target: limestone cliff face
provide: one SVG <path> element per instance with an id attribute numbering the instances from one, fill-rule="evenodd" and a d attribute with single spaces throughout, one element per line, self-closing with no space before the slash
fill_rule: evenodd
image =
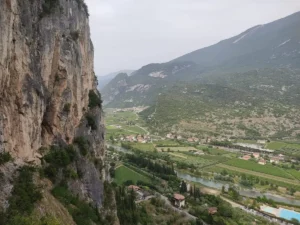
<path id="1" fill-rule="evenodd" d="M 0 151 L 9 151 L 18 161 L 32 161 L 37 159 L 40 146 L 46 146 L 58 140 L 62 140 L 68 143 L 72 141 L 83 116 L 88 109 L 88 95 L 89 91 L 96 88 L 96 82 L 93 70 L 93 47 L 90 37 L 89 22 L 86 10 L 81 0 L 0 0 L 0 122 Z M 98 146 L 94 146 L 99 155 L 103 155 L 103 143 Z M 98 123 L 101 127 L 101 118 Z"/>
<path id="2" fill-rule="evenodd" d="M 55 144 L 64 145 L 72 143 L 75 137 L 82 136 L 89 141 L 89 158 L 81 157 L 73 164 L 74 168 L 81 171 L 82 175 L 81 179 L 67 182 L 70 189 L 73 193 L 101 208 L 103 201 L 103 181 L 106 175 L 103 163 L 104 153 L 104 133 L 103 116 L 101 107 L 89 108 L 89 95 L 90 91 L 99 95 L 96 89 L 97 81 L 93 69 L 93 47 L 90 37 L 88 14 L 86 7 L 82 0 L 0 0 L 0 153 L 5 151 L 10 153 L 13 157 L 15 162 L 0 166 L 0 172 L 5 175 L 0 183 L 0 208 L 7 208 L 7 199 L 12 189 L 12 178 L 17 167 L 27 163 L 40 164 L 40 148 Z M 92 116 L 95 124 L 93 130 L 88 124 L 86 115 Z"/>

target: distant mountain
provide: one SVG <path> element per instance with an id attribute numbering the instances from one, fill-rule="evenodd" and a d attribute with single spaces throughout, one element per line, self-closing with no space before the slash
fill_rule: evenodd
<path id="1" fill-rule="evenodd" d="M 268 24 L 253 27 L 238 35 L 208 47 L 200 49 L 163 64 L 149 64 L 136 71 L 134 75 L 124 81 L 120 90 L 118 84 L 112 81 L 108 88 L 104 88 L 102 92 L 108 106 L 112 106 L 125 107 L 139 105 L 148 105 L 154 102 L 157 95 L 161 93 L 178 81 L 192 81 L 201 79 L 212 74 L 221 76 L 223 73 L 234 72 L 246 72 L 254 69 L 273 68 L 279 68 L 300 69 L 300 11 L 287 17 Z"/>
<path id="2" fill-rule="evenodd" d="M 122 70 L 120 71 L 111 73 L 103 76 L 99 76 L 97 77 L 98 79 L 98 89 L 101 89 L 102 90 L 105 86 L 106 85 L 118 74 L 121 73 L 125 73 L 129 75 L 129 76 L 135 71 L 133 70 Z"/>
<path id="3" fill-rule="evenodd" d="M 253 27 L 234 37 L 222 41 L 214 45 L 186 54 L 167 63 L 147 65 L 138 70 L 130 77 L 125 74 L 119 74 L 101 91 L 107 107 L 151 106 L 141 113 L 151 129 L 156 132 L 180 131 L 184 134 L 191 132 L 200 133 L 204 131 L 209 135 L 242 136 L 296 136 L 300 131 L 300 116 L 296 112 L 300 111 L 300 18 L 300 12 L 268 24 Z"/>
<path id="4" fill-rule="evenodd" d="M 268 137 L 296 137 L 300 132 L 300 71 L 292 71 L 288 69 L 261 69 L 251 71 L 244 73 L 233 73 L 225 74 L 221 77 L 210 78 L 208 83 L 206 79 L 201 82 L 192 83 L 188 82 L 175 85 L 159 96 L 154 104 L 141 113 L 149 128 L 152 132 L 165 133 L 172 131 L 184 136 L 187 135 L 197 134 L 201 136 L 245 137 L 251 138 Z"/>
<path id="5" fill-rule="evenodd" d="M 173 62 L 181 62 L 190 61 L 204 67 L 220 67 L 220 69 L 241 69 L 248 70 L 253 68 L 282 67 L 300 68 L 299 59 L 300 61 L 300 12 L 268 24 L 255 26 L 236 36 L 220 42 L 212 46 L 197 50 L 173 60 Z"/>

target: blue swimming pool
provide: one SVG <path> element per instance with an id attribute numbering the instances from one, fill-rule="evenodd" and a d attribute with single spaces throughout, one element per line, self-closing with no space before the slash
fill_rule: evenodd
<path id="1" fill-rule="evenodd" d="M 300 213 L 293 211 L 281 208 L 280 210 L 279 217 L 289 220 L 291 220 L 293 218 L 298 219 L 296 220 L 300 221 Z"/>

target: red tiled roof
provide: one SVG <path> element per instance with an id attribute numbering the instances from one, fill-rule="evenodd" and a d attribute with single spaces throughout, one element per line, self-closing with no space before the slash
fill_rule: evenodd
<path id="1" fill-rule="evenodd" d="M 139 187 L 134 185 L 130 185 L 129 187 L 128 185 L 128 189 L 131 189 L 136 190 L 134 191 L 141 189 Z"/>
<path id="2" fill-rule="evenodd" d="M 209 214 L 213 214 L 217 213 L 217 208 L 215 207 L 210 207 L 209 209 L 208 207 L 208 212 Z"/>
<path id="3" fill-rule="evenodd" d="M 173 197 L 177 200 L 184 200 L 185 198 L 183 195 L 179 194 L 177 194 L 175 193 Z"/>

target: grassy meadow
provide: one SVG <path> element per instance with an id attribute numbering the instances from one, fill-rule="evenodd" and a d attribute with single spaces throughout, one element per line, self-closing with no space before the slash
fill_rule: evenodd
<path id="1" fill-rule="evenodd" d="M 115 171 L 115 176 L 114 180 L 118 185 L 122 185 L 124 181 L 131 180 L 136 184 L 136 182 L 140 180 L 140 181 L 149 182 L 150 182 L 150 179 L 147 177 L 123 165 L 120 165 Z"/>

